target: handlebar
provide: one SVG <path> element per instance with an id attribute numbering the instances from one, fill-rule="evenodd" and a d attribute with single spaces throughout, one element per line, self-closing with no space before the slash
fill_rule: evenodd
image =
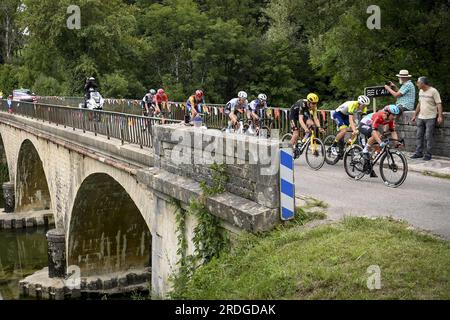
<path id="1" fill-rule="evenodd" d="M 381 140 L 387 145 L 384 147 L 389 147 L 389 143 L 392 142 L 399 142 L 399 144 L 405 146 L 404 139 L 402 138 L 403 139 L 398 139 L 386 138 L 386 137 L 383 139 Z M 379 145 L 379 143 L 377 142 L 375 142 L 374 145 Z"/>

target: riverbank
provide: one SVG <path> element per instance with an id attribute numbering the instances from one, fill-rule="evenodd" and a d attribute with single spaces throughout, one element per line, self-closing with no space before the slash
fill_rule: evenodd
<path id="1" fill-rule="evenodd" d="M 198 269 L 183 290 L 173 293 L 173 298 L 184 299 L 354 299 L 450 299 L 450 246 L 449 242 L 415 230 L 406 223 L 386 218 L 375 218 L 347 217 L 338 222 L 314 222 L 305 226 L 298 222 L 291 222 L 269 233 L 258 235 L 244 235 L 239 238 L 236 247 L 232 253 L 226 254 Z"/>
<path id="2" fill-rule="evenodd" d="M 28 228 L 45 227 L 47 228 L 54 225 L 54 220 L 53 213 L 49 210 L 32 211 L 19 213 L 5 213 L 1 207 L 0 210 L 0 230 L 6 229 L 21 229 Z"/>

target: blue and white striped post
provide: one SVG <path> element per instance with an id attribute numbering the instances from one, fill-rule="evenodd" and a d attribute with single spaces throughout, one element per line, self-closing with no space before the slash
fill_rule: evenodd
<path id="1" fill-rule="evenodd" d="M 294 218 L 295 212 L 295 195 L 294 172 L 294 165 L 293 152 L 292 148 L 282 148 L 280 151 L 280 199 L 281 209 L 280 211 L 282 220 L 289 220 Z"/>

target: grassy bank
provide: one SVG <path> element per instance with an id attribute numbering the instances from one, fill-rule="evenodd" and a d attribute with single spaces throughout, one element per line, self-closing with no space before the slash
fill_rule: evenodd
<path id="1" fill-rule="evenodd" d="M 436 172 L 428 171 L 423 171 L 422 174 L 426 176 L 431 176 L 444 179 L 450 179 L 450 174 L 445 174 Z"/>
<path id="2" fill-rule="evenodd" d="M 418 233 L 404 223 L 388 219 L 373 219 L 349 217 L 339 223 L 322 225 L 312 228 L 298 227 L 302 223 L 295 222 L 264 235 L 244 235 L 239 238 L 236 248 L 233 252 L 211 262 L 196 271 L 184 292 L 176 292 L 174 297 L 190 299 L 450 299 L 450 243 L 430 236 Z M 367 270 L 370 265 L 378 265 L 381 270 L 381 290 L 369 290 L 367 286 L 368 275 Z M 304 216 L 310 220 L 310 214 Z"/>

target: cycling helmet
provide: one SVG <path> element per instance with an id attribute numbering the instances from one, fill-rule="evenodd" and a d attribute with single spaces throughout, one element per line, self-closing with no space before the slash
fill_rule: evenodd
<path id="1" fill-rule="evenodd" d="M 247 93 L 245 91 L 241 91 L 238 93 L 238 97 L 243 99 L 247 99 Z"/>
<path id="2" fill-rule="evenodd" d="M 358 103 L 362 105 L 368 105 L 370 104 L 370 100 L 367 96 L 363 95 L 360 95 L 358 98 Z"/>
<path id="3" fill-rule="evenodd" d="M 195 95 L 197 98 L 202 98 L 204 95 L 203 91 L 201 90 L 196 90 Z"/>
<path id="4" fill-rule="evenodd" d="M 310 102 L 317 103 L 319 101 L 319 97 L 315 94 L 313 93 L 309 93 L 307 96 L 307 100 Z"/>
<path id="5" fill-rule="evenodd" d="M 261 93 L 261 94 L 258 95 L 258 99 L 264 101 L 268 100 L 267 99 L 267 96 L 266 95 Z"/>
<path id="6" fill-rule="evenodd" d="M 158 89 L 157 93 L 160 94 L 160 95 L 165 93 L 166 92 L 162 89 Z"/>
<path id="7" fill-rule="evenodd" d="M 152 89 L 151 90 L 150 88 L 149 93 L 153 95 L 156 94 L 156 90 Z"/>
<path id="8" fill-rule="evenodd" d="M 94 81 L 96 79 L 93 77 L 91 77 L 87 80 Z"/>
<path id="9" fill-rule="evenodd" d="M 399 115 L 401 112 L 400 108 L 396 105 L 392 104 L 387 106 L 383 109 L 386 111 L 390 113 L 395 115 Z"/>

